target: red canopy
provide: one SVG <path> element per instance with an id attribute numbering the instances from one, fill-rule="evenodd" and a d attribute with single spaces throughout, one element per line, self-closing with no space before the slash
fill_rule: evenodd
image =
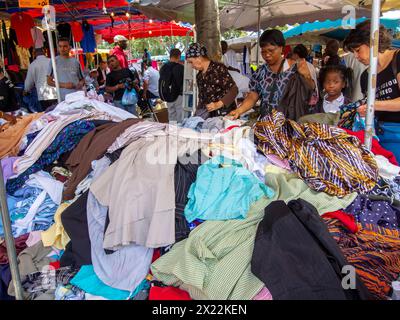
<path id="1" fill-rule="evenodd" d="M 184 27 L 174 23 L 166 22 L 142 22 L 138 21 L 130 22 L 126 21 L 126 23 L 115 26 L 113 28 L 109 27 L 97 30 L 96 29 L 96 33 L 101 34 L 103 39 L 111 43 L 115 35 L 123 35 L 129 39 L 146 38 L 150 37 L 169 36 L 186 36 L 189 32 L 189 35 L 194 35 L 190 28 Z"/>
<path id="2" fill-rule="evenodd" d="M 129 38 L 143 38 L 163 36 L 186 36 L 191 29 L 190 27 L 180 25 L 174 22 L 167 22 L 156 20 L 151 20 L 132 7 L 126 0 L 105 0 L 104 4 L 107 10 L 106 15 L 103 11 L 103 0 L 81 1 L 83 0 L 67 0 L 62 3 L 53 0 L 52 4 L 56 10 L 56 16 L 57 22 L 64 21 L 62 22 L 79 21 L 86 19 L 93 27 L 95 32 L 102 35 L 103 39 L 109 42 L 113 42 L 114 36 L 119 34 Z M 43 16 L 42 9 L 27 9 L 23 11 L 38 19 Z M 194 35 L 191 31 L 190 35 Z M 130 14 L 126 15 L 127 11 Z"/>

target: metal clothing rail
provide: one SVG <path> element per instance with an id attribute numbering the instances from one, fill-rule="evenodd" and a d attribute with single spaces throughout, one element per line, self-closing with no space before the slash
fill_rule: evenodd
<path id="1" fill-rule="evenodd" d="M 12 277 L 12 281 L 14 286 L 17 300 L 23 300 L 21 283 L 18 265 L 15 245 L 14 238 L 12 232 L 11 224 L 7 202 L 5 186 L 4 182 L 2 166 L 0 164 L 0 213 L 2 220 L 4 232 L 6 246 L 9 263 L 10 268 Z"/>
<path id="2" fill-rule="evenodd" d="M 379 50 L 379 32 L 380 20 L 381 4 L 381 0 L 373 0 L 372 7 L 371 25 L 370 38 L 370 63 L 368 75 L 368 93 L 366 121 L 365 138 L 365 144 L 369 151 L 371 150 L 372 144 L 372 139 L 374 135 L 374 107 L 376 95 L 377 73 Z"/>

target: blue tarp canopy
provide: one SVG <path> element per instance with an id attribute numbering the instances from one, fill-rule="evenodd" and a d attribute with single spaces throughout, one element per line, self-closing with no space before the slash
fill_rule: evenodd
<path id="1" fill-rule="evenodd" d="M 297 26 L 283 33 L 285 38 L 285 39 L 306 34 L 307 33 L 317 33 L 323 36 L 339 40 L 343 40 L 347 36 L 351 29 L 344 29 L 342 26 L 343 19 L 339 19 L 334 21 L 328 20 L 322 22 L 318 21 L 310 23 L 304 23 Z M 387 29 L 391 29 L 394 33 L 399 32 L 400 24 L 400 19 L 393 19 L 381 18 L 380 23 L 384 25 Z M 367 18 L 361 18 L 354 21 L 358 24 L 368 19 Z"/>

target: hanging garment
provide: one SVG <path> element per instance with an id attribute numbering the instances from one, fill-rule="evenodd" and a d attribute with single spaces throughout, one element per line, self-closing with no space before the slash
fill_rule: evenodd
<path id="1" fill-rule="evenodd" d="M 262 197 L 265 196 L 269 198 L 273 197 L 274 191 L 269 188 L 255 177 L 251 172 L 244 168 L 242 164 L 234 160 L 221 156 L 217 156 L 208 161 L 199 168 L 196 181 L 190 188 L 188 195 L 189 200 L 185 208 L 185 215 L 188 222 L 192 222 L 196 219 L 207 220 L 219 220 L 244 219 L 251 205 Z"/>
<path id="2" fill-rule="evenodd" d="M 2 22 L 2 29 L 1 27 L 2 36 L 3 48 L 5 56 L 4 57 L 4 62 L 5 66 L 7 66 L 15 64 L 15 52 L 16 50 L 14 42 L 9 38 L 6 28 L 6 24 L 3 19 Z M 10 28 L 10 35 L 15 32 L 14 30 Z"/>
<path id="3" fill-rule="evenodd" d="M 258 226 L 251 263 L 251 270 L 266 286 L 275 300 L 349 300 L 370 299 L 369 293 L 360 280 L 356 278 L 356 288 L 345 290 L 342 285 L 342 280 L 345 275 L 341 272 L 343 267 L 349 264 L 336 243 L 329 233 L 327 228 L 315 209 L 306 201 L 300 199 L 291 201 L 287 205 L 282 201 L 275 201 L 265 208 L 265 216 Z M 288 253 L 282 256 L 282 252 Z"/>
<path id="4" fill-rule="evenodd" d="M 361 230 L 355 234 L 348 231 L 341 224 L 338 220 L 331 220 L 326 222 L 330 233 L 336 241 L 347 260 L 355 269 L 361 280 L 376 299 L 382 299 L 386 300 L 391 291 L 391 283 L 397 279 L 400 273 L 400 235 L 398 231 L 371 225 L 360 228 Z"/>
<path id="5" fill-rule="evenodd" d="M 106 225 L 108 209 L 100 204 L 90 192 L 89 192 L 87 206 L 87 215 L 88 225 L 91 247 L 91 254 L 94 270 L 99 279 L 105 284 L 116 289 L 125 290 L 132 292 L 139 286 L 148 273 L 153 255 L 153 250 L 142 246 L 134 245 L 125 246 L 117 251 L 107 254 L 103 248 L 104 232 Z M 101 159 L 94 162 L 94 181 L 109 167 L 110 161 L 106 156 Z"/>
<path id="6" fill-rule="evenodd" d="M 119 135 L 127 128 L 141 121 L 138 119 L 130 119 L 117 123 L 110 123 L 97 127 L 85 136 L 76 147 L 66 161 L 67 168 L 72 172 L 72 177 L 68 180 L 63 196 L 65 200 L 69 200 L 73 198 L 75 193 L 76 187 L 87 175 L 91 168 L 91 163 L 93 160 L 97 160 L 103 156 L 107 150 Z"/>
<path id="7" fill-rule="evenodd" d="M 84 36 L 82 29 L 82 25 L 78 22 L 76 21 L 72 21 L 74 22 L 70 22 L 71 30 L 72 31 L 73 39 L 76 42 L 81 42 Z"/>
<path id="8" fill-rule="evenodd" d="M 11 27 L 15 30 L 18 40 L 18 44 L 20 47 L 28 49 L 34 45 L 33 39 L 30 31 L 35 25 L 32 17 L 28 14 L 22 12 L 18 12 L 10 15 Z"/>
<path id="9" fill-rule="evenodd" d="M 300 124 L 284 118 L 283 114 L 274 110 L 255 125 L 255 133 L 258 149 L 265 154 L 275 154 L 284 159 L 289 159 L 290 168 L 314 190 L 325 192 L 332 195 L 343 196 L 355 191 L 360 193 L 369 191 L 373 189 L 378 179 L 378 168 L 373 156 L 360 142 L 357 138 L 349 135 L 341 129 L 315 123 Z"/>
<path id="10" fill-rule="evenodd" d="M 95 52 L 96 46 L 96 42 L 93 29 L 93 26 L 91 25 L 86 21 L 85 20 L 82 24 L 83 38 L 80 42 L 82 48 L 84 53 L 91 53 Z"/>
<path id="11" fill-rule="evenodd" d="M 21 69 L 26 70 L 29 68 L 31 55 L 28 49 L 20 46 L 19 45 L 16 47 L 16 51 L 19 58 L 19 65 Z"/>
<path id="12" fill-rule="evenodd" d="M 51 144 L 42 154 L 34 164 L 16 178 L 7 180 L 7 192 L 10 194 L 14 194 L 14 192 L 21 188 L 30 175 L 45 168 L 45 166 L 52 164 L 56 160 L 63 154 L 72 150 L 86 134 L 95 128 L 92 122 L 86 121 L 76 121 L 62 130 Z"/>
<path id="13" fill-rule="evenodd" d="M 35 26 L 31 29 L 31 33 L 34 44 L 34 48 L 36 49 L 41 48 L 45 47 L 44 46 L 45 39 L 42 32 L 39 28 Z"/>

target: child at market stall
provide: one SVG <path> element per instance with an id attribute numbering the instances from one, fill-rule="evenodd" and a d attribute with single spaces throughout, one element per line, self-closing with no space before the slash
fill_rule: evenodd
<path id="1" fill-rule="evenodd" d="M 340 107 L 347 104 L 351 103 L 351 99 L 349 97 L 351 96 L 352 80 L 352 74 L 353 72 L 351 68 L 348 68 L 342 65 L 331 65 L 325 67 L 321 69 L 319 77 L 320 84 L 323 89 L 322 98 L 319 103 L 318 110 L 319 112 L 330 113 L 336 113 L 340 111 Z"/>

